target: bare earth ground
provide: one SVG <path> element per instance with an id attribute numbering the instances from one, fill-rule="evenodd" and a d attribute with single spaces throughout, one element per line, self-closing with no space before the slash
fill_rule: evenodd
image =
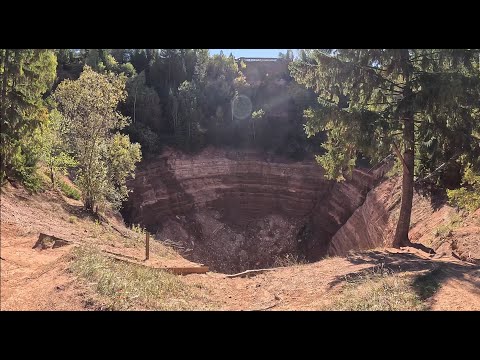
<path id="1" fill-rule="evenodd" d="M 196 282 L 201 281 L 212 293 L 211 297 L 222 300 L 224 309 L 241 310 L 265 310 L 270 308 L 278 310 L 315 310 L 326 309 L 335 297 L 341 290 L 341 284 L 346 276 L 357 274 L 376 265 L 384 264 L 393 270 L 407 274 L 414 274 L 438 268 L 445 269 L 443 274 L 444 280 L 441 288 L 429 301 L 431 310 L 480 310 L 480 272 L 478 267 L 469 265 L 455 259 L 441 260 L 426 259 L 417 255 L 415 249 L 408 249 L 404 251 L 393 249 L 383 249 L 353 254 L 346 258 L 335 257 L 310 264 L 283 268 L 258 275 L 252 278 L 242 278 L 226 279 L 222 274 L 210 273 L 203 275 L 197 275 Z"/>
<path id="2" fill-rule="evenodd" d="M 108 221 L 98 221 L 82 211 L 81 203 L 64 197 L 52 191 L 30 196 L 25 190 L 8 185 L 1 193 L 1 310 L 78 310 L 101 309 L 101 303 L 89 284 L 79 280 L 69 270 L 72 248 L 78 244 L 93 244 L 100 249 L 122 254 L 142 260 L 144 248 L 143 236 L 125 228 L 121 222 L 113 216 L 108 216 Z M 382 249 L 353 253 L 346 258 L 334 257 L 310 264 L 280 268 L 251 277 L 228 278 L 220 273 L 195 274 L 179 277 L 186 283 L 196 287 L 203 293 L 202 301 L 208 303 L 208 307 L 224 310 L 307 310 L 328 309 L 329 305 L 342 290 L 346 277 L 353 276 L 375 266 L 386 267 L 397 273 L 417 276 L 434 271 L 438 272 L 437 279 L 441 286 L 427 301 L 431 310 L 480 310 L 480 273 L 479 266 L 446 255 L 433 257 L 411 247 L 402 250 Z M 154 243 L 148 265 L 163 266 L 184 266 L 193 265 L 173 250 L 158 243 Z M 37 250 L 33 248 L 41 232 L 71 241 L 75 244 L 53 249 Z M 197 308 L 204 308 L 204 304 L 199 303 Z"/>

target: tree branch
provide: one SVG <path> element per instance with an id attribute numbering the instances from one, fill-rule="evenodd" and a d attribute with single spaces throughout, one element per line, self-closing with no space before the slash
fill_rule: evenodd
<path id="1" fill-rule="evenodd" d="M 394 150 L 396 154 L 402 162 L 404 167 L 409 174 L 410 172 L 406 163 L 397 146 L 395 142 L 393 140 L 392 144 L 393 150 Z"/>
<path id="2" fill-rule="evenodd" d="M 322 56 L 326 57 L 343 64 L 348 64 L 354 66 L 363 70 L 369 71 L 382 80 L 392 84 L 393 85 L 403 90 L 405 86 L 402 86 L 395 82 L 391 80 L 387 79 L 376 72 L 376 70 L 384 70 L 382 69 L 373 67 L 366 65 L 360 65 L 353 62 L 345 62 L 337 58 L 324 53 L 323 52 L 321 56 Z M 320 67 L 320 65 L 318 64 L 312 64 L 304 62 L 301 62 L 304 64 L 313 67 Z"/>
<path id="3" fill-rule="evenodd" d="M 420 54 L 416 56 L 410 58 L 409 61 L 412 62 L 419 58 L 428 56 L 438 54 L 439 54 L 443 51 L 437 51 L 435 52 Z"/>

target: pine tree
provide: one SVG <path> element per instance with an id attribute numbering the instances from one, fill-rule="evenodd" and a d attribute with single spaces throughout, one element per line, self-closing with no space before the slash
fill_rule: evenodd
<path id="1" fill-rule="evenodd" d="M 14 175 L 20 171 L 23 162 L 27 160 L 22 152 L 22 140 L 29 136 L 49 116 L 42 97 L 51 87 L 56 75 L 57 60 L 53 51 L 44 49 L 0 49 L 0 113 L 1 135 L 1 164 L 0 177 L 2 181 L 7 175 Z"/>
<path id="2" fill-rule="evenodd" d="M 409 245 L 408 233 L 410 224 L 414 186 L 415 159 L 424 168 L 430 168 L 427 141 L 456 138 L 454 152 L 472 157 L 478 152 L 478 139 L 473 136 L 474 131 L 479 129 L 480 91 L 480 53 L 478 49 L 457 50 L 429 49 L 323 49 L 301 51 L 297 60 L 290 64 L 291 73 L 296 81 L 318 92 L 320 107 L 306 111 L 307 122 L 306 131 L 309 136 L 322 131 L 328 131 L 328 140 L 322 145 L 327 152 L 317 158 L 331 178 L 342 179 L 344 170 L 353 168 L 359 152 L 377 160 L 392 152 L 396 154 L 403 165 L 402 200 L 393 246 L 397 247 Z M 452 140 L 449 147 L 438 146 L 437 150 L 443 158 L 452 150 Z"/>

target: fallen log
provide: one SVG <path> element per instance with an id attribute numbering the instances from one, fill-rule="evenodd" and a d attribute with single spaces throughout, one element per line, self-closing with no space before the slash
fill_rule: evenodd
<path id="1" fill-rule="evenodd" d="M 209 271 L 209 270 L 208 266 L 201 266 L 199 267 L 177 267 L 157 268 L 160 269 L 165 270 L 177 275 L 185 275 L 197 273 L 198 274 L 204 274 Z"/>
<path id="2" fill-rule="evenodd" d="M 181 267 L 163 267 L 151 266 L 131 257 L 120 254 L 107 251 L 104 251 L 108 256 L 116 260 L 126 262 L 133 264 L 158 270 L 162 270 L 170 272 L 176 275 L 200 274 L 204 274 L 209 271 L 208 266 L 203 266 Z"/>
<path id="3" fill-rule="evenodd" d="M 227 278 L 232 278 L 241 277 L 249 275 L 253 275 L 252 276 L 260 274 L 267 271 L 273 271 L 278 269 L 280 268 L 270 268 L 266 269 L 256 269 L 248 270 L 235 274 L 226 275 Z"/>

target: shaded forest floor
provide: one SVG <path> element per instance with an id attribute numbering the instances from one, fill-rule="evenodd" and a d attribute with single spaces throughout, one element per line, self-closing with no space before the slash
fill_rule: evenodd
<path id="1" fill-rule="evenodd" d="M 85 213 L 79 201 L 68 199 L 53 190 L 30 196 L 24 189 L 7 185 L 1 193 L 1 310 L 95 310 L 118 309 L 204 310 L 208 309 L 229 310 L 480 310 L 480 266 L 446 255 L 433 257 L 413 248 L 395 249 L 384 248 L 351 253 L 346 257 L 334 257 L 310 264 L 294 264 L 250 277 L 229 278 L 224 274 L 212 272 L 179 276 L 159 270 L 114 260 L 106 256 L 106 252 L 121 254 L 141 261 L 144 256 L 144 233 L 126 228 L 119 217 L 111 213 L 100 219 Z M 157 267 L 168 266 L 190 266 L 195 265 L 182 257 L 173 249 L 154 241 L 151 247 L 151 258 L 145 264 Z M 41 232 L 71 241 L 70 245 L 42 250 L 33 249 Z"/>

